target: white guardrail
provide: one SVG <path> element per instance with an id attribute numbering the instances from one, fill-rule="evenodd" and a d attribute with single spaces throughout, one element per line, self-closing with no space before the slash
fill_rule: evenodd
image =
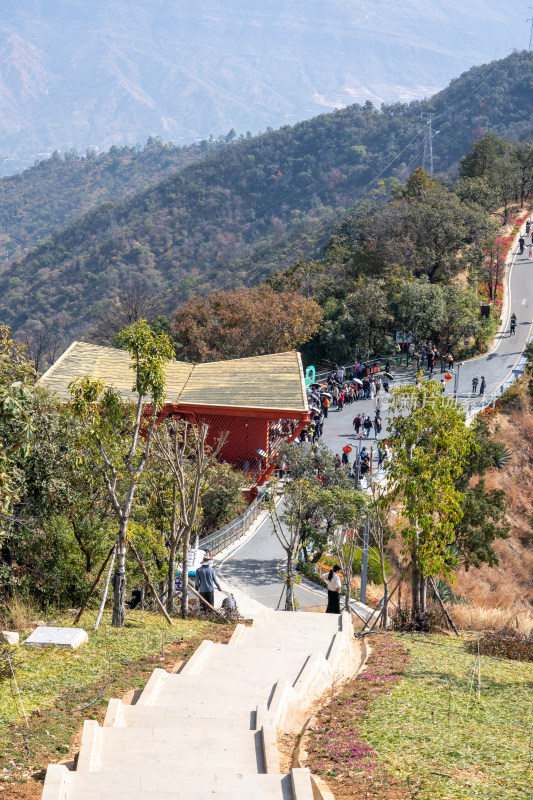
<path id="1" fill-rule="evenodd" d="M 244 536 L 263 509 L 264 495 L 260 493 L 247 508 L 245 512 L 219 530 L 199 540 L 199 545 L 203 550 L 210 551 L 215 555 L 221 552 L 227 547 L 235 541 Z"/>

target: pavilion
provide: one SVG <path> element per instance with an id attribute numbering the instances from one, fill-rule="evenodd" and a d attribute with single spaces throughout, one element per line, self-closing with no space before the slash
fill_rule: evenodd
<path id="1" fill-rule="evenodd" d="M 208 443 L 214 442 L 223 431 L 229 434 L 220 454 L 220 459 L 249 474 L 252 484 L 262 484 L 275 468 L 280 446 L 294 440 L 308 421 L 308 408 L 300 353 L 292 351 L 283 353 L 231 360 L 197 364 L 175 361 L 169 362 L 166 371 L 166 401 L 161 411 L 160 421 L 167 417 L 187 419 L 196 424 L 207 423 L 209 427 Z M 63 400 L 70 398 L 68 386 L 73 378 L 88 376 L 101 380 L 118 391 L 125 400 L 134 400 L 132 363 L 129 352 L 75 341 L 38 381 L 40 385 Z"/>

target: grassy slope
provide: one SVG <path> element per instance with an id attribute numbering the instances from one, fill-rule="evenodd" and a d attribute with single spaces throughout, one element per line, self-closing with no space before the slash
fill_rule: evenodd
<path id="1" fill-rule="evenodd" d="M 456 591 L 478 604 L 490 608 L 506 607 L 533 611 L 533 513 L 533 402 L 529 400 L 522 385 L 519 395 L 493 419 L 492 426 L 496 438 L 508 447 L 513 455 L 511 462 L 502 472 L 496 470 L 489 474 L 486 483 L 488 488 L 500 488 L 505 490 L 509 508 L 508 518 L 511 526 L 509 539 L 497 541 L 494 546 L 501 562 L 494 569 L 487 566 L 458 573 Z"/>
<path id="2" fill-rule="evenodd" d="M 155 667 L 170 668 L 177 660 L 189 658 L 203 638 L 226 641 L 234 626 L 193 620 L 175 620 L 171 628 L 160 615 L 137 611 L 130 611 L 124 629 L 115 629 L 103 623 L 96 632 L 91 629 L 97 612 L 87 612 L 78 626 L 89 632 L 89 642 L 75 652 L 56 648 L 14 648 L 12 655 L 20 697 L 15 694 L 9 680 L 0 681 L 0 771 L 11 766 L 12 758 L 19 766 L 15 773 L 17 779 L 28 777 L 32 770 L 43 769 L 48 760 L 60 757 L 55 747 L 69 741 L 85 718 L 103 718 L 109 697 L 119 697 L 128 689 L 142 687 Z M 98 702 L 80 714 L 73 715 L 71 711 L 93 701 L 111 678 L 112 682 Z M 32 756 L 29 762 L 26 756 L 22 734 L 27 737 Z M 21 710 L 21 700 L 30 723 L 25 729 Z M 63 619 L 56 624 L 71 627 L 71 621 Z"/>
<path id="3" fill-rule="evenodd" d="M 533 665 L 481 657 L 481 700 L 476 699 L 475 685 L 471 692 L 474 657 L 467 653 L 462 639 L 434 636 L 421 637 L 401 636 L 401 644 L 409 648 L 411 659 L 404 678 L 390 693 L 380 697 L 367 718 L 360 721 L 360 735 L 377 751 L 380 763 L 386 766 L 396 785 L 405 787 L 405 796 L 409 797 L 406 780 L 409 776 L 417 800 L 469 800 L 473 798 L 501 800 L 532 797 L 533 765 L 531 745 Z"/>

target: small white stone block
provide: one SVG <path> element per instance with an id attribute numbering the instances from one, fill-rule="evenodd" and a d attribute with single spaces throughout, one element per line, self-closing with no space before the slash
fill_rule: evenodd
<path id="1" fill-rule="evenodd" d="M 86 631 L 76 628 L 66 628 L 42 626 L 33 631 L 23 644 L 32 647 L 42 647 L 55 646 L 72 649 L 76 649 L 88 642 L 88 635 Z"/>
<path id="2" fill-rule="evenodd" d="M 19 645 L 19 633 L 11 631 L 0 631 L 0 642 L 3 643 L 13 645 Z"/>

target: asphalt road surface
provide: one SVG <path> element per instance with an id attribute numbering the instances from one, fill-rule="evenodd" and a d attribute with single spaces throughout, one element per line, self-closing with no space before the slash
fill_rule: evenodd
<path id="1" fill-rule="evenodd" d="M 254 599 L 270 608 L 284 607 L 285 598 L 280 596 L 283 591 L 283 581 L 282 576 L 284 571 L 285 553 L 274 533 L 269 518 L 260 527 L 253 537 L 248 541 L 227 560 L 218 571 L 224 579 L 246 593 Z M 315 606 L 326 606 L 325 589 L 321 591 L 319 587 L 315 590 L 298 584 L 295 591 L 300 608 Z M 283 501 L 278 507 L 278 512 L 282 513 Z"/>

